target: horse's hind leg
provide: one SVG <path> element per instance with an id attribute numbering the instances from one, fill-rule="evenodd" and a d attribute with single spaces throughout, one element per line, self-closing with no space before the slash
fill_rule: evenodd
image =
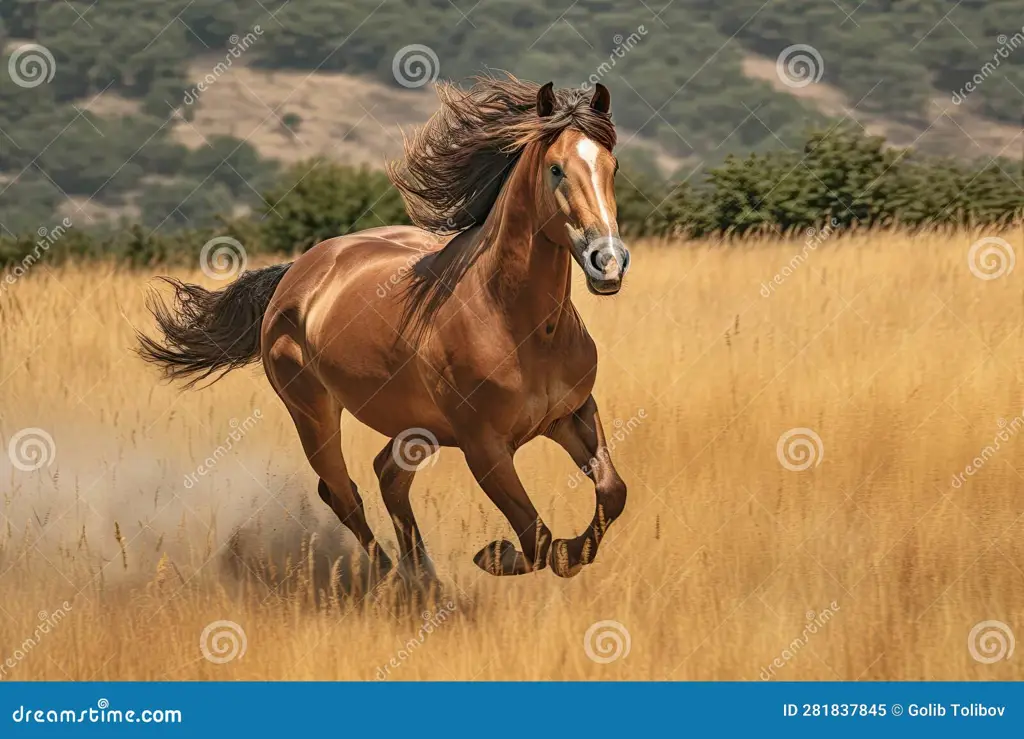
<path id="1" fill-rule="evenodd" d="M 323 408 L 323 415 L 318 418 L 293 415 L 303 447 L 311 466 L 321 479 L 318 485 L 318 494 L 323 501 L 328 504 L 341 523 L 353 533 L 366 551 L 377 578 L 386 575 L 392 568 L 391 560 L 376 540 L 366 520 L 363 502 L 356 485 L 349 476 L 340 446 L 340 408 L 328 408 Z"/>
<path id="2" fill-rule="evenodd" d="M 433 565 L 428 555 L 410 503 L 410 491 L 417 467 L 398 461 L 404 459 L 401 451 L 394 448 L 401 440 L 390 439 L 374 460 L 373 466 L 378 478 L 383 500 L 394 525 L 400 548 L 400 561 L 398 565 L 401 571 L 411 570 L 415 579 L 437 580 Z M 420 464 L 426 459 L 419 459 Z"/>
<path id="3" fill-rule="evenodd" d="M 547 435 L 566 449 L 578 466 L 595 483 L 596 509 L 594 517 L 588 529 L 572 540 L 557 539 L 553 542 L 551 556 L 552 569 L 558 574 L 565 577 L 576 575 L 583 566 L 593 561 L 601 541 L 611 523 L 623 512 L 626 498 L 626 485 L 613 466 L 595 401 L 591 395 L 580 409 L 556 423 Z"/>
<path id="4" fill-rule="evenodd" d="M 275 389 L 284 402 L 296 426 L 304 451 L 311 466 L 320 478 L 318 492 L 321 499 L 329 505 L 338 518 L 356 537 L 368 554 L 372 566 L 382 576 L 392 569 L 390 559 L 377 542 L 366 520 L 362 501 L 355 483 L 350 479 L 341 450 L 340 435 L 340 419 L 342 409 L 317 379 L 294 360 L 278 356 L 268 374 Z"/>

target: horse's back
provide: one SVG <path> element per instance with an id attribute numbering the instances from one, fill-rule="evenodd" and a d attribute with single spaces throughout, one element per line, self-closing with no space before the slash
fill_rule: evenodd
<path id="1" fill-rule="evenodd" d="M 424 230 L 409 226 L 387 226 L 370 229 L 325 240 L 305 252 L 296 259 L 280 284 L 274 298 L 274 306 L 283 309 L 298 309 L 304 313 L 313 308 L 313 304 L 329 304 L 338 299 L 339 293 L 364 279 L 369 273 L 382 273 L 388 283 L 387 276 L 393 273 L 404 275 L 419 258 L 444 246 L 444 240 Z"/>
<path id="2" fill-rule="evenodd" d="M 332 249 L 342 250 L 365 246 L 394 247 L 423 253 L 438 250 L 447 240 L 425 230 L 414 226 L 400 226 L 392 225 L 368 229 L 327 240 L 317 247 L 328 245 Z"/>

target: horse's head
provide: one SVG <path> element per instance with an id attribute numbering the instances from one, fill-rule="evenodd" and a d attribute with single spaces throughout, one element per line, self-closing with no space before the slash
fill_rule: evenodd
<path id="1" fill-rule="evenodd" d="M 542 212 L 545 217 L 544 233 L 550 240 L 567 248 L 584 272 L 589 290 L 594 294 L 609 295 L 618 293 L 630 262 L 629 251 L 619 237 L 614 186 L 614 177 L 618 167 L 617 160 L 609 149 L 588 137 L 580 130 L 570 126 L 564 130 L 544 152 L 542 160 L 540 195 Z M 537 99 L 537 114 L 543 118 L 556 114 L 556 96 L 551 82 L 539 88 Z M 597 84 L 589 105 L 594 114 L 608 116 L 610 109 L 610 94 L 603 85 Z"/>

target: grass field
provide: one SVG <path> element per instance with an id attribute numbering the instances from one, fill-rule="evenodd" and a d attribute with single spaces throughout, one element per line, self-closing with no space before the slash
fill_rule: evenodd
<path id="1" fill-rule="evenodd" d="M 319 500 L 291 422 L 258 368 L 235 373 L 211 389 L 184 393 L 165 385 L 131 353 L 133 326 L 150 328 L 143 301 L 152 276 L 101 265 L 52 269 L 42 263 L 0 295 L 0 678 L 21 680 L 526 679 L 652 680 L 1024 679 L 1024 658 L 1007 654 L 1009 635 L 990 620 L 1019 635 L 1024 627 L 1024 393 L 1017 373 L 1024 328 L 1023 267 L 990 281 L 974 276 L 967 259 L 979 233 L 950 236 L 856 235 L 806 250 L 803 238 L 737 247 L 637 244 L 625 290 L 616 299 L 594 299 L 576 281 L 575 299 L 601 349 L 596 397 L 616 444 L 612 454 L 630 489 L 626 511 L 603 544 L 596 562 L 570 581 L 545 573 L 501 580 L 482 573 L 470 559 L 483 544 L 510 533 L 452 449 L 419 474 L 412 498 L 445 589 L 437 602 L 405 606 L 396 587 L 365 594 L 347 586 L 351 543 Z M 538 440 L 517 455 L 519 473 L 556 537 L 577 533 L 593 512 L 592 490 L 555 445 Z M 395 542 L 370 465 L 384 439 L 346 417 L 343 443 L 352 476 L 364 491 L 371 525 L 392 552 Z M 1019 234 L 1004 235 L 1019 254 L 1024 246 Z"/>

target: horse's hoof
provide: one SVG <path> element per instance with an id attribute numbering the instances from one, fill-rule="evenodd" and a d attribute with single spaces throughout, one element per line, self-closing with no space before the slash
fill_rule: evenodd
<path id="1" fill-rule="evenodd" d="M 514 545 L 507 540 L 493 542 L 482 549 L 474 556 L 474 563 L 487 573 L 498 576 L 513 574 L 518 574 L 518 560 L 521 556 Z"/>
<path id="2" fill-rule="evenodd" d="M 574 563 L 571 560 L 569 553 L 568 541 L 564 539 L 556 539 L 552 544 L 549 555 L 549 565 L 553 572 L 560 577 L 567 578 L 573 577 L 578 574 L 583 568 L 583 563 L 578 561 Z"/>

